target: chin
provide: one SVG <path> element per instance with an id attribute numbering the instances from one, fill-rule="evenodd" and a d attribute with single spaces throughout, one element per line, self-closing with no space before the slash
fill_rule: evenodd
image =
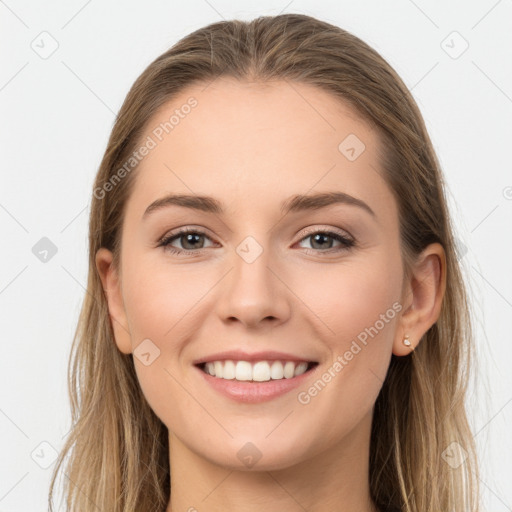
<path id="1" fill-rule="evenodd" d="M 215 450 L 211 451 L 211 444 L 206 453 L 200 450 L 196 452 L 213 464 L 235 471 L 273 471 L 285 469 L 300 463 L 307 458 L 307 454 L 296 449 L 302 445 L 297 441 L 288 437 L 286 440 L 278 436 L 271 440 L 261 436 L 251 436 L 246 434 L 243 438 L 235 438 L 223 443 L 216 443 Z"/>

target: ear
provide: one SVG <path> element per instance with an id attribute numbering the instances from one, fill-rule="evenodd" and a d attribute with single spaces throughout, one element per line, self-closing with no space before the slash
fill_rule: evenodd
<path id="1" fill-rule="evenodd" d="M 127 354 L 132 353 L 132 347 L 131 338 L 126 315 L 118 271 L 113 264 L 113 256 L 112 252 L 105 248 L 100 248 L 97 252 L 95 257 L 96 267 L 98 271 L 107 300 L 109 313 L 114 333 L 115 341 L 118 348 L 122 353 Z"/>
<path id="2" fill-rule="evenodd" d="M 401 325 L 397 331 L 397 339 L 395 339 L 392 353 L 397 356 L 407 355 L 417 347 L 422 337 L 434 323 L 438 320 L 446 287 L 446 259 L 444 250 L 441 244 L 433 243 L 428 246 L 418 257 L 411 271 L 410 281 L 406 283 L 402 299 L 402 304 L 406 305 L 401 316 Z M 407 335 L 412 345 L 408 346 L 403 344 L 403 339 Z"/>

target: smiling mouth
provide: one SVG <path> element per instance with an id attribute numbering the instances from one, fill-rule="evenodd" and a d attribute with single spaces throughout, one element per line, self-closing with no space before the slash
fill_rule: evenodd
<path id="1" fill-rule="evenodd" d="M 213 377 L 225 380 L 245 381 L 254 382 L 267 382 L 273 380 L 278 380 L 291 379 L 307 372 L 318 366 L 318 362 L 272 361 L 258 361 L 253 363 L 245 361 L 224 360 L 226 361 L 212 361 L 195 365 L 205 373 Z"/>

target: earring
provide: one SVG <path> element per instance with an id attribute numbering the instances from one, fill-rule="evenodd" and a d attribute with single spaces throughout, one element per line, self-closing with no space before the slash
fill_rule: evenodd
<path id="1" fill-rule="evenodd" d="M 411 341 L 409 340 L 407 335 L 406 335 L 403 340 L 403 344 L 407 346 L 411 346 Z"/>

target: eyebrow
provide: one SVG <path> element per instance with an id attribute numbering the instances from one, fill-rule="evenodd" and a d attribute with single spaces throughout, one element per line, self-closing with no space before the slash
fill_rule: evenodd
<path id="1" fill-rule="evenodd" d="M 291 212 L 308 211 L 320 209 L 335 204 L 345 204 L 358 207 L 369 213 L 371 216 L 376 217 L 375 212 L 364 201 L 343 192 L 328 192 L 309 195 L 295 195 L 284 201 L 281 205 L 281 211 L 283 215 Z M 224 213 L 224 209 L 221 202 L 214 198 L 209 196 L 203 196 L 180 194 L 171 194 L 154 201 L 147 207 L 143 215 L 143 219 L 153 212 L 172 205 L 175 205 L 209 213 L 220 214 Z"/>

